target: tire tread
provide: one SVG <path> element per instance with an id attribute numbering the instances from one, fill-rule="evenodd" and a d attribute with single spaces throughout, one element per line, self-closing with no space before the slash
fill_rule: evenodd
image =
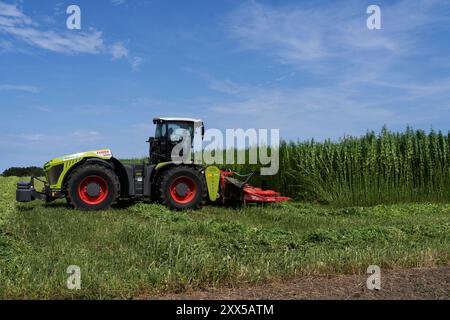
<path id="1" fill-rule="evenodd" d="M 116 204 L 120 196 L 121 188 L 120 182 L 118 176 L 110 169 L 105 166 L 98 164 L 85 164 L 75 169 L 70 175 L 67 180 L 66 187 L 66 199 L 69 205 L 70 205 L 76 209 L 83 210 L 100 210 L 101 209 L 91 209 L 84 206 L 72 197 L 74 189 L 75 188 L 79 187 L 75 185 L 75 181 L 79 175 L 83 174 L 84 171 L 93 171 L 100 172 L 104 174 L 110 178 L 114 185 L 114 190 L 115 194 L 113 196 L 112 201 L 108 204 L 100 208 L 103 210 L 107 209 Z M 112 188 L 109 188 L 111 192 Z"/>

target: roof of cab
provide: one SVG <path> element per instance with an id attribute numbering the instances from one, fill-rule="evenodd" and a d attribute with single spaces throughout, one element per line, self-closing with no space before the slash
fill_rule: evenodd
<path id="1" fill-rule="evenodd" d="M 179 117 L 157 117 L 153 119 L 153 122 L 156 122 L 160 120 L 163 121 L 175 121 L 192 122 L 202 122 L 202 120 L 200 119 L 187 118 Z"/>

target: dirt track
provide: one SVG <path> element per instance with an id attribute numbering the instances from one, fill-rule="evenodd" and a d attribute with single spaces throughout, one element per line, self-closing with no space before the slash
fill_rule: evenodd
<path id="1" fill-rule="evenodd" d="M 242 299 L 259 300 L 268 299 L 272 300 L 309 299 L 445 299 L 450 300 L 450 267 L 440 267 L 442 268 L 412 269 L 381 271 L 381 290 L 377 291 L 368 290 L 366 286 L 367 275 L 343 275 L 324 277 L 311 276 L 298 278 L 282 282 L 275 282 L 254 286 L 245 286 L 238 288 L 231 288 L 190 292 L 162 296 L 157 299 L 196 299 L 227 300 Z"/>

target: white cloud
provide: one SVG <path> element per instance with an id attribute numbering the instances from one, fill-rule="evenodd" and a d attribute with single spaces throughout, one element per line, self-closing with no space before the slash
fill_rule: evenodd
<path id="1" fill-rule="evenodd" d="M 334 67 L 332 63 L 340 60 L 354 68 L 354 64 L 363 64 L 373 57 L 385 56 L 390 57 L 410 54 L 417 46 L 415 36 L 411 34 L 424 25 L 437 21 L 428 13 L 436 7 L 433 5 L 445 3 L 443 1 L 415 0 L 405 0 L 382 6 L 382 19 L 385 29 L 376 31 L 370 30 L 365 26 L 367 17 L 364 5 L 359 1 L 338 1 L 332 4 L 318 4 L 313 7 L 305 5 L 291 6 L 273 6 L 261 4 L 255 1 L 246 2 L 230 14 L 225 21 L 225 27 L 232 38 L 238 40 L 242 49 L 263 51 L 268 55 L 276 59 L 279 63 L 291 65 L 301 69 L 319 73 Z M 350 56 L 355 60 L 348 61 Z"/>
<path id="2" fill-rule="evenodd" d="M 36 25 L 30 18 L 20 11 L 15 5 L 11 5 L 0 2 L 0 32 L 12 36 L 33 46 L 59 53 L 89 53 L 93 54 L 102 52 L 103 44 L 102 33 L 92 29 L 87 32 L 58 32 L 50 30 L 43 30 Z"/>
<path id="3" fill-rule="evenodd" d="M 87 104 L 85 105 L 81 105 L 71 106 L 68 108 L 72 114 L 76 115 L 87 116 L 104 116 L 114 114 L 119 114 L 127 112 L 126 108 L 115 106 L 95 104 L 91 105 L 92 104 Z"/>
<path id="4" fill-rule="evenodd" d="M 129 61 L 134 70 L 138 70 L 141 65 L 142 64 L 144 60 L 142 58 L 135 56 L 136 57 L 132 57 Z"/>
<path id="5" fill-rule="evenodd" d="M 128 49 L 120 42 L 119 42 L 112 44 L 110 48 L 113 60 L 114 59 L 119 59 L 128 57 L 129 51 L 128 53 Z"/>
<path id="6" fill-rule="evenodd" d="M 110 3 L 115 6 L 116 6 L 126 3 L 126 0 L 110 0 Z"/>
<path id="7" fill-rule="evenodd" d="M 274 52 L 278 59 L 289 62 L 294 62 L 305 61 L 322 58 L 327 54 L 320 36 L 317 31 L 324 28 L 317 28 L 319 23 L 324 24 L 326 19 L 317 19 L 317 13 L 309 11 L 299 10 L 277 9 L 254 2 L 247 2 L 234 12 L 229 18 L 228 25 L 228 29 L 232 35 L 239 40 L 244 49 L 260 49 L 269 48 Z"/>
<path id="8" fill-rule="evenodd" d="M 129 51 L 121 42 L 117 42 L 109 46 L 105 44 L 102 32 L 98 31 L 91 27 L 86 31 L 71 31 L 67 30 L 61 31 L 57 31 L 43 28 L 34 22 L 14 5 L 0 2 L 0 32 L 11 36 L 32 46 L 58 53 L 71 54 L 110 54 L 114 60 L 125 58 L 135 70 L 140 65 L 136 61 L 137 57 L 133 58 L 129 58 Z"/>
<path id="9" fill-rule="evenodd" d="M 55 5 L 54 10 L 54 14 L 55 16 L 59 16 L 67 13 L 66 12 L 66 11 L 64 7 L 64 3 L 62 2 L 57 2 Z"/>
<path id="10" fill-rule="evenodd" d="M 9 4 L 2 2 L 0 2 L 0 18 L 2 22 L 9 25 L 10 24 L 17 24 L 21 23 L 30 24 L 32 23 L 31 19 L 26 16 L 18 9 L 16 5 Z"/>
<path id="11" fill-rule="evenodd" d="M 0 85 L 0 91 L 20 91 L 30 93 L 38 93 L 39 91 L 40 90 L 36 87 L 28 85 L 18 85 L 2 84 L 4 85 Z"/>
<path id="12" fill-rule="evenodd" d="M 95 142 L 100 140 L 103 138 L 101 134 L 99 132 L 90 130 L 78 130 L 73 133 L 73 137 L 77 140 L 81 142 Z"/>
<path id="13" fill-rule="evenodd" d="M 14 138 L 19 140 L 32 142 L 43 141 L 47 137 L 45 134 L 39 133 L 33 133 L 29 134 L 23 134 L 11 135 L 7 136 L 10 138 Z"/>
<path id="14" fill-rule="evenodd" d="M 112 45 L 111 44 L 110 50 L 112 55 L 112 59 L 114 60 L 119 59 L 126 59 L 129 63 L 132 66 L 133 70 L 138 70 L 140 66 L 143 62 L 143 59 L 137 56 L 130 56 L 129 53 L 128 49 L 124 46 L 122 42 L 117 42 Z"/>
<path id="15" fill-rule="evenodd" d="M 245 86 L 239 85 L 236 84 L 229 80 L 219 81 L 215 79 L 210 79 L 209 86 L 210 89 L 220 92 L 232 95 L 236 95 L 240 93 L 241 93 L 247 89 Z"/>
<path id="16" fill-rule="evenodd" d="M 352 83 L 344 83 L 288 88 L 282 88 L 270 85 L 263 85 L 257 86 L 213 79 L 208 79 L 208 87 L 226 96 L 211 97 L 206 101 L 197 101 L 199 105 L 212 111 L 212 119 L 226 128 L 246 127 L 261 128 L 279 128 L 284 137 L 295 137 L 324 139 L 340 137 L 346 134 L 363 134 L 367 129 L 379 130 L 385 123 L 390 127 L 402 129 L 408 124 L 425 127 L 440 120 L 444 112 L 448 115 L 450 111 L 444 108 L 450 100 L 450 80 L 440 83 L 434 82 L 427 85 L 423 82 L 419 82 L 407 84 L 395 83 L 391 81 L 384 83 L 370 83 L 370 89 L 363 88 L 366 83 L 359 85 Z"/>
<path id="17" fill-rule="evenodd" d="M 43 106 L 36 106 L 32 108 L 35 110 L 43 113 L 47 113 L 51 112 L 51 109 L 49 107 Z"/>
<path id="18" fill-rule="evenodd" d="M 103 49 L 103 44 L 102 33 L 95 30 L 91 29 L 89 33 L 85 32 L 77 34 L 73 33 L 60 33 L 53 31 L 42 31 L 32 28 L 20 27 L 3 28 L 3 30 L 12 35 L 32 45 L 55 52 L 73 54 L 81 53 L 96 54 L 101 53 Z"/>
<path id="19" fill-rule="evenodd" d="M 242 88 L 230 97 L 233 98 L 223 102 L 219 101 L 213 104 L 212 110 L 219 113 L 248 115 L 255 119 L 260 119 L 262 123 L 269 123 L 273 120 L 280 119 L 296 119 L 301 122 L 306 121 L 317 116 L 336 116 L 342 120 L 346 119 L 359 120 L 371 119 L 386 120 L 392 116 L 392 112 L 377 106 L 370 102 L 362 103 L 352 98 L 353 92 L 347 90 L 343 87 L 335 87 L 333 91 L 329 91 L 329 87 L 314 87 L 291 89 L 285 89 L 234 84 L 234 87 Z M 219 92 L 224 92 L 220 88 Z"/>
<path id="20" fill-rule="evenodd" d="M 12 51 L 13 47 L 13 44 L 9 41 L 2 39 L 0 39 L 0 53 Z"/>

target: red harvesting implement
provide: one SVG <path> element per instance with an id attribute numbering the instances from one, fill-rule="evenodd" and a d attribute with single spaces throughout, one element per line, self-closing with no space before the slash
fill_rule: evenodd
<path id="1" fill-rule="evenodd" d="M 224 205 L 230 201 L 237 203 L 270 203 L 286 201 L 290 199 L 289 197 L 281 196 L 278 192 L 271 190 L 264 190 L 260 188 L 254 187 L 248 184 L 248 181 L 258 173 L 252 173 L 245 177 L 247 178 L 243 181 L 230 177 L 238 174 L 230 171 L 221 171 L 220 179 L 221 191 L 221 200 Z"/>

